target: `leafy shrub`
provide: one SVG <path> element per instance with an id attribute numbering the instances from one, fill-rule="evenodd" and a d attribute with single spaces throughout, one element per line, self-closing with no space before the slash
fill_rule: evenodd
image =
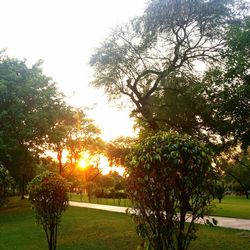
<path id="1" fill-rule="evenodd" d="M 37 223 L 42 225 L 46 235 L 49 250 L 56 250 L 57 233 L 58 225 L 60 221 L 61 217 L 63 211 L 65 211 L 68 205 L 68 198 L 67 194 L 68 188 L 68 184 L 66 180 L 58 174 L 51 172 L 47 171 L 37 176 L 30 182 L 28 187 L 29 197 L 33 205 L 35 211 Z"/>
<path id="2" fill-rule="evenodd" d="M 91 203 L 92 199 L 93 198 L 95 194 L 96 184 L 94 182 L 90 181 L 86 182 L 88 183 L 85 183 L 84 187 L 86 190 L 88 197 L 89 202 Z"/>
<path id="3" fill-rule="evenodd" d="M 7 201 L 8 192 L 8 188 L 14 184 L 14 180 L 10 175 L 9 171 L 2 165 L 0 163 L 0 206 L 4 205 Z"/>
<path id="4" fill-rule="evenodd" d="M 96 198 L 105 198 L 107 195 L 107 193 L 102 189 L 98 187 L 95 189 L 94 195 L 95 193 Z"/>
<path id="5" fill-rule="evenodd" d="M 187 249 L 191 240 L 195 239 L 196 227 L 194 221 L 199 218 L 202 218 L 208 205 L 212 199 L 212 191 L 214 184 L 216 175 L 210 150 L 204 145 L 191 139 L 187 136 L 183 136 L 161 132 L 156 135 L 146 139 L 134 148 L 127 160 L 128 172 L 128 177 L 126 182 L 127 188 L 127 193 L 133 204 L 133 207 L 130 213 L 137 225 L 137 233 L 144 239 L 148 239 L 149 248 L 158 249 L 176 249 L 180 250 Z M 187 218 L 187 213 L 191 223 L 185 223 Z"/>
<path id="6" fill-rule="evenodd" d="M 220 204 L 221 202 L 221 201 L 225 195 L 225 189 L 226 191 L 225 184 L 221 181 L 219 181 L 215 184 L 214 189 L 214 193 L 215 199 L 216 197 L 219 201 Z"/>

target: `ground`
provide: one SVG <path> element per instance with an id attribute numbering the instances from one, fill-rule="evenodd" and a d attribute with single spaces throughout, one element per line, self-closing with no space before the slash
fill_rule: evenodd
<path id="1" fill-rule="evenodd" d="M 134 225 L 129 217 L 125 214 L 116 213 L 98 210 L 83 208 L 74 208 L 70 207 L 67 212 L 63 215 L 58 237 L 58 250 L 80 250 L 84 249 L 95 250 L 106 250 L 111 249 L 128 250 L 136 249 L 137 245 L 141 242 L 140 238 L 135 234 Z M 8 207 L 0 209 L 0 250 L 42 250 L 47 248 L 45 236 L 40 226 L 35 224 L 34 214 L 27 200 L 22 201 L 13 197 Z M 217 228 L 211 228 L 207 226 L 200 226 L 198 234 L 198 239 L 191 244 L 190 250 L 210 249 L 225 250 L 245 250 L 249 249 L 250 241 L 250 231 L 245 231 Z"/>

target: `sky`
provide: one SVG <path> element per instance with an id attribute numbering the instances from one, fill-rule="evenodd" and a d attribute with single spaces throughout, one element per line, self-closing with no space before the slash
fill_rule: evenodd
<path id="1" fill-rule="evenodd" d="M 120 109 L 116 108 L 114 103 L 108 104 L 107 99 L 102 90 L 94 89 L 88 85 L 93 77 L 93 72 L 88 63 L 91 55 L 95 50 L 107 36 L 113 27 L 120 23 L 125 22 L 134 17 L 142 13 L 147 0 L 0 0 L 0 6 L 1 10 L 0 19 L 0 50 L 6 49 L 9 56 L 27 60 L 27 64 L 31 65 L 40 59 L 44 60 L 43 69 L 45 74 L 52 77 L 54 81 L 58 83 L 59 90 L 65 93 L 70 104 L 76 107 L 92 107 L 87 112 L 89 118 L 94 119 L 97 126 L 102 130 L 104 140 L 110 140 L 122 135 L 133 135 L 134 133 L 132 122 L 129 117 L 129 113 L 128 109 Z"/>

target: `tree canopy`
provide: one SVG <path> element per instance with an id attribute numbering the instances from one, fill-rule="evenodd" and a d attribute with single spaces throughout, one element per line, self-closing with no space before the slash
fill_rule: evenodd
<path id="1" fill-rule="evenodd" d="M 197 64 L 211 65 L 222 60 L 220 52 L 226 41 L 226 32 L 230 23 L 239 18 L 239 10 L 235 1 L 221 0 L 217 1 L 191 0 L 156 0 L 150 1 L 143 15 L 123 25 L 117 26 L 91 57 L 90 64 L 95 70 L 95 77 L 92 83 L 93 87 L 103 87 L 111 99 L 119 99 L 121 95 L 127 96 L 134 106 L 132 114 L 139 119 L 141 124 L 146 125 L 148 130 L 158 131 L 160 129 L 184 132 L 193 135 L 202 135 L 201 131 L 209 126 L 206 120 L 202 119 L 200 105 L 202 98 L 196 93 L 201 78 L 197 72 Z"/>
<path id="2" fill-rule="evenodd" d="M 34 174 L 35 155 L 40 151 L 42 146 L 51 135 L 55 126 L 65 118 L 61 115 L 67 111 L 67 106 L 63 99 L 63 95 L 58 90 L 54 82 L 48 77 L 43 74 L 40 61 L 29 68 L 25 62 L 17 59 L 11 58 L 1 53 L 0 62 L 0 150 L 0 160 L 5 167 L 8 168 L 11 174 L 22 187 Z"/>
<path id="3" fill-rule="evenodd" d="M 25 62 L 3 56 L 1 56 L 0 67 L 0 90 L 1 97 L 0 101 L 1 113 L 1 135 L 2 145 L 6 145 L 6 143 L 13 143 L 13 149 L 17 144 L 36 146 L 44 142 L 49 134 L 51 127 L 53 127 L 61 117 L 59 117 L 61 110 L 65 108 L 65 104 L 63 100 L 63 95 L 58 90 L 55 84 L 46 76 L 42 73 L 41 66 L 41 62 L 37 63 L 30 68 L 28 68 Z"/>
<path id="4" fill-rule="evenodd" d="M 219 67 L 212 67 L 207 71 L 203 80 L 204 87 L 203 92 L 205 107 L 209 114 L 208 117 L 208 121 L 215 130 L 218 133 L 230 142 L 241 144 L 242 148 L 246 150 L 250 143 L 250 73 L 250 18 L 247 17 L 231 25 L 227 33 L 226 45 L 221 52 L 225 62 Z"/>

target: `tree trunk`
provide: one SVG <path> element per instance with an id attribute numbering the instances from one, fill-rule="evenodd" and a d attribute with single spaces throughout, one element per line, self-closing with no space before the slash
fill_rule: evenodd
<path id="1" fill-rule="evenodd" d="M 49 240 L 48 242 L 49 250 L 55 250 L 56 248 L 56 241 L 55 236 L 56 238 L 55 231 L 55 227 L 52 226 L 50 229 Z"/>
<path id="2" fill-rule="evenodd" d="M 177 249 L 180 250 L 184 250 L 185 248 L 185 224 L 186 220 L 185 220 L 187 212 L 192 210 L 190 205 L 189 202 L 189 196 L 185 193 L 184 192 L 181 196 L 180 203 L 180 217 L 179 230 L 178 241 L 178 245 Z"/>
<path id="3" fill-rule="evenodd" d="M 183 243 L 184 239 L 183 236 L 185 228 L 185 220 L 186 212 L 185 203 L 185 199 L 181 198 L 183 199 L 180 202 L 180 217 L 179 230 L 178 241 L 177 239 L 178 243 L 178 250 L 182 250 L 184 249 L 183 247 Z"/>
<path id="4" fill-rule="evenodd" d="M 20 185 L 20 192 L 21 200 L 25 199 L 24 195 L 25 193 L 25 179 L 23 175 L 22 178 Z"/>
<path id="5" fill-rule="evenodd" d="M 246 199 L 250 199 L 249 198 L 248 190 L 245 190 Z"/>
<path id="6" fill-rule="evenodd" d="M 186 211 L 181 208 L 180 215 L 180 224 L 179 228 L 178 243 L 178 250 L 182 250 L 184 249 L 183 246 L 183 242 L 184 240 L 183 235 L 185 227 L 185 219 Z"/>
<path id="7" fill-rule="evenodd" d="M 57 154 L 58 164 L 59 170 L 59 174 L 62 175 L 62 150 L 58 150 Z"/>

